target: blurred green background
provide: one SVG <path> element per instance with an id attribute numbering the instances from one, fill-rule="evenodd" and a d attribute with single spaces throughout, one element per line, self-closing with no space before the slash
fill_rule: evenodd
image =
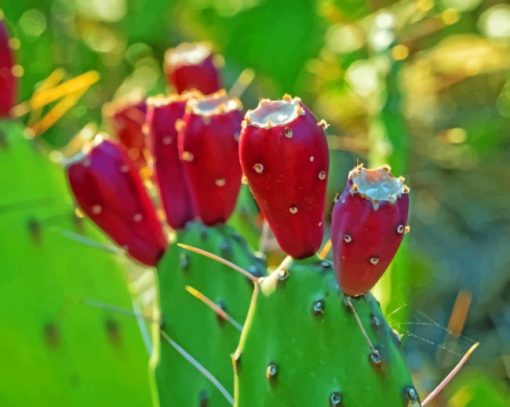
<path id="1" fill-rule="evenodd" d="M 11 33 L 20 41 L 17 52 L 20 80 L 19 102 L 28 100 L 37 86 L 57 68 L 63 68 L 69 78 L 94 69 L 102 77 L 67 115 L 42 136 L 57 149 L 67 143 L 80 129 L 92 122 L 103 128 L 102 104 L 132 92 L 151 95 L 167 91 L 162 68 L 162 55 L 167 48 L 183 41 L 209 41 L 225 59 L 223 78 L 228 89 L 246 67 L 254 70 L 256 77 L 242 98 L 246 108 L 254 107 L 260 97 L 278 98 L 285 92 L 301 96 L 319 118 L 327 119 L 331 157 L 330 198 L 342 189 L 348 169 L 358 161 L 374 165 L 388 161 L 398 175 L 405 175 L 412 190 L 411 233 L 393 268 L 377 290 L 391 322 L 403 335 L 406 352 L 422 396 L 430 392 L 475 340 L 482 344 L 460 375 L 437 401 L 436 406 L 510 406 L 510 145 L 510 5 L 507 1 L 483 0 L 371 0 L 53 0 L 2 0 L 0 5 Z M 0 238 L 4 243 L 9 237 L 0 229 Z"/>

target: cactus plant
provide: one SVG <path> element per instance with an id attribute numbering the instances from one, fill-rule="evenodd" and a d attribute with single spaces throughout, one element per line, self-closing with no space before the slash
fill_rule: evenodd
<path id="1" fill-rule="evenodd" d="M 213 93 L 221 89 L 221 80 L 214 54 L 209 46 L 204 43 L 183 43 L 178 46 L 167 51 L 165 55 L 164 66 L 164 70 L 167 77 L 168 83 L 174 87 L 178 93 L 182 93 L 187 90 L 197 90 L 204 94 L 208 94 Z"/>
<path id="2" fill-rule="evenodd" d="M 295 195 L 317 188 L 316 176 L 303 176 L 307 171 L 285 172 L 273 165 L 263 167 L 264 171 L 257 171 L 256 164 L 272 163 L 270 154 L 278 148 L 283 150 L 284 142 L 296 142 L 297 146 L 281 157 L 286 161 L 304 166 L 300 138 L 285 140 L 279 128 L 296 119 L 297 100 L 284 101 L 260 103 L 256 110 L 248 113 L 241 136 L 240 157 L 255 197 L 281 245 L 283 241 L 281 231 L 288 227 L 287 233 L 293 240 L 292 245 L 282 245 L 292 257 L 288 257 L 277 270 L 257 283 L 239 346 L 233 358 L 235 373 L 235 405 L 239 407 L 296 405 L 363 406 L 394 406 L 419 405 L 418 396 L 399 347 L 398 339 L 385 321 L 377 302 L 369 293 L 354 300 L 342 292 L 336 280 L 332 264 L 310 253 L 317 248 L 316 240 L 308 241 L 312 226 L 319 227 L 318 220 L 322 218 L 324 208 L 323 189 L 319 188 L 316 195 L 304 194 L 307 199 L 297 203 Z M 323 131 L 309 131 L 306 139 L 307 153 L 319 157 L 327 157 Z M 302 175 L 302 184 L 291 194 L 283 194 L 283 203 L 274 191 L 284 189 L 285 182 L 293 183 L 292 176 Z M 290 217 L 283 217 L 283 208 L 290 209 L 299 207 L 303 215 L 299 224 Z M 274 133 L 266 131 L 257 134 L 258 128 L 272 128 L 276 126 Z M 308 172 L 327 171 L 326 166 Z M 303 108 L 305 118 L 309 113 Z"/>
<path id="3" fill-rule="evenodd" d="M 73 203 L 68 193 L 61 168 L 53 164 L 44 153 L 40 140 L 29 140 L 24 127 L 13 121 L 2 121 L 0 125 L 0 182 L 5 188 L 0 198 L 0 227 L 4 239 L 0 245 L 2 268 L 0 275 L 0 313 L 2 321 L 2 334 L 0 338 L 0 350 L 5 368 L 0 370 L 0 404 L 12 406 L 61 405 L 116 405 L 147 406 L 150 401 L 149 385 L 144 368 L 148 359 L 135 319 L 122 317 L 110 310 L 91 307 L 86 301 L 93 300 L 131 309 L 131 299 L 119 257 L 98 248 L 106 245 L 97 229 L 86 220 L 76 217 Z M 91 239 L 89 244 L 67 237 L 72 235 L 84 241 Z"/>

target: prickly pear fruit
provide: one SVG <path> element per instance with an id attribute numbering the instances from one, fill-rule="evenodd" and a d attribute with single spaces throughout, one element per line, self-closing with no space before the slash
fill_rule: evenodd
<path id="1" fill-rule="evenodd" d="M 95 140 L 89 151 L 81 153 L 70 160 L 67 169 L 68 180 L 75 197 L 80 207 L 94 222 L 135 259 L 147 265 L 155 265 L 163 254 L 166 247 L 166 241 L 154 207 L 143 184 L 135 164 L 129 157 L 124 147 L 114 142 L 106 140 L 99 136 Z"/>
<path id="2" fill-rule="evenodd" d="M 335 204 L 333 211 L 331 233 L 335 265 L 339 282 L 342 289 L 348 296 L 357 296 L 365 294 L 374 286 L 385 271 L 393 258 L 407 230 L 409 198 L 409 188 L 403 184 L 405 179 L 393 177 L 388 166 L 371 170 L 358 166 L 349 173 L 346 188 Z"/>
<path id="3" fill-rule="evenodd" d="M 318 123 L 315 117 L 299 98 L 292 98 L 286 95 L 282 100 L 262 100 L 257 108 L 246 113 L 240 141 L 240 154 L 241 164 L 255 198 L 262 212 L 267 219 L 281 248 L 294 258 L 303 258 L 313 255 L 320 247 L 323 237 L 323 224 L 325 197 L 328 172 L 328 150 L 322 122 Z"/>
<path id="4" fill-rule="evenodd" d="M 145 101 L 139 101 L 134 103 L 111 102 L 105 106 L 105 114 L 110 122 L 116 138 L 126 147 L 130 158 L 136 162 L 139 167 L 145 166 L 146 162 L 146 138 L 143 129 L 146 120 L 147 106 Z"/>
<path id="5" fill-rule="evenodd" d="M 164 68 L 168 82 L 174 86 L 179 94 L 187 90 L 197 90 L 204 94 L 209 94 L 218 91 L 221 87 L 221 81 L 219 72 L 215 64 L 214 55 L 210 47 L 204 43 L 183 43 L 175 48 L 168 50 L 165 55 Z"/>
<path id="6" fill-rule="evenodd" d="M 235 206 L 241 183 L 242 174 L 238 154 L 238 142 L 242 119 L 241 102 L 236 98 L 232 98 L 226 95 L 225 91 L 221 91 L 214 94 L 190 99 L 187 105 L 186 112 L 180 126 L 178 138 L 180 156 L 184 164 L 184 170 L 187 177 L 194 205 L 198 215 L 204 224 L 211 225 L 225 222 L 231 214 Z"/>
<path id="7" fill-rule="evenodd" d="M 155 170 L 155 176 L 166 215 L 167 223 L 176 230 L 181 228 L 195 216 L 188 186 L 183 170 L 183 165 L 179 157 L 176 124 L 184 115 L 188 96 L 184 95 L 166 98 L 156 97 L 148 99 L 148 108 L 147 121 Z"/>
<path id="8" fill-rule="evenodd" d="M 279 268 L 268 276 L 260 279 L 254 294 L 243 330 L 239 346 L 233 357 L 235 373 L 235 407 L 321 406 L 373 407 L 419 406 L 419 400 L 397 338 L 386 322 L 376 299 L 371 294 L 355 299 L 347 299 L 339 289 L 331 263 L 314 256 L 298 260 L 288 257 Z M 364 336 L 356 321 L 354 307 L 368 337 Z M 350 300 L 353 306 L 346 306 L 345 300 Z"/>
<path id="9" fill-rule="evenodd" d="M 10 116 L 10 111 L 15 102 L 16 96 L 16 80 L 13 73 L 14 58 L 10 44 L 9 34 L 8 34 L 7 29 L 0 17 L 0 117 L 5 117 Z"/>

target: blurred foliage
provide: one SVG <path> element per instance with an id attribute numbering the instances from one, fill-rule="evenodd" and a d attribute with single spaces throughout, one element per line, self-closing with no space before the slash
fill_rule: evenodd
<path id="1" fill-rule="evenodd" d="M 101 104 L 131 92 L 153 94 L 166 91 L 160 63 L 165 49 L 182 41 L 209 40 L 225 58 L 224 80 L 229 88 L 242 70 L 248 67 L 256 72 L 255 81 L 242 98 L 248 108 L 255 105 L 259 97 L 278 97 L 284 92 L 300 95 L 315 113 L 332 124 L 328 130 L 331 153 L 330 199 L 343 188 L 347 171 L 356 161 L 375 163 L 389 161 L 397 173 L 405 174 L 412 189 L 411 233 L 400 256 L 405 258 L 405 267 L 396 267 L 380 288 L 389 314 L 406 338 L 406 348 L 422 394 L 430 390 L 470 345 L 471 339 L 481 341 L 480 349 L 439 405 L 470 406 L 499 405 L 488 400 L 509 400 L 510 366 L 510 252 L 507 248 L 510 229 L 509 139 L 510 125 L 510 4 L 496 0 L 145 0 L 4 0 L 1 5 L 10 27 L 20 41 L 18 57 L 22 69 L 20 101 L 28 99 L 37 85 L 59 66 L 71 77 L 92 69 L 98 71 L 102 78 L 64 118 L 43 136 L 57 146 L 64 144 L 88 123 L 95 122 L 102 128 Z M 461 290 L 471 298 L 464 313 L 454 311 Z M 457 394 L 472 394 L 464 399 Z"/>

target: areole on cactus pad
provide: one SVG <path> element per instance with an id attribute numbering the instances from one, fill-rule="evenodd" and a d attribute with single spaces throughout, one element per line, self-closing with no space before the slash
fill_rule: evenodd
<path id="1" fill-rule="evenodd" d="M 122 247 L 135 259 L 144 264 L 153 266 L 157 263 L 166 248 L 166 240 L 156 214 L 155 208 L 145 188 L 136 166 L 129 157 L 125 148 L 119 144 L 99 136 L 90 145 L 86 146 L 84 150 L 69 160 L 67 166 L 67 174 L 70 186 L 81 209 L 104 231 L 118 244 Z"/>
<path id="2" fill-rule="evenodd" d="M 332 246 L 335 263 L 339 281 L 342 289 L 347 295 L 354 296 L 362 295 L 368 292 L 377 282 L 389 265 L 402 241 L 403 236 L 409 229 L 408 225 L 409 189 L 404 183 L 404 179 L 393 177 L 388 166 L 371 170 L 358 166 L 349 173 L 347 184 L 342 194 L 337 200 L 333 208 L 331 232 Z"/>
<path id="3" fill-rule="evenodd" d="M 303 258 L 313 255 L 319 248 L 322 242 L 324 227 L 324 207 L 329 164 L 328 151 L 324 130 L 324 122 L 319 122 L 299 98 L 292 98 L 286 95 L 282 100 L 261 100 L 257 108 L 247 112 L 242 129 L 240 143 L 240 154 L 241 164 L 255 198 L 262 212 L 267 219 L 282 250 L 295 258 Z"/>
<path id="4" fill-rule="evenodd" d="M 178 46 L 167 51 L 165 55 L 164 68 L 168 82 L 173 85 L 178 93 L 182 93 L 187 90 L 197 90 L 204 94 L 211 94 L 221 89 L 221 81 L 217 59 L 213 53 L 209 45 L 205 43 L 183 43 Z"/>
<path id="5" fill-rule="evenodd" d="M 207 226 L 225 222 L 234 210 L 241 183 L 242 174 L 238 156 L 238 143 L 242 120 L 241 103 L 237 98 L 229 97 L 224 90 L 211 95 L 193 97 L 188 101 L 185 114 L 179 125 L 179 133 L 178 137 L 179 151 L 197 215 Z"/>
<path id="6" fill-rule="evenodd" d="M 148 106 L 147 123 L 155 172 L 155 176 L 166 217 L 167 223 L 175 230 L 182 228 L 186 223 L 194 218 L 195 214 L 188 185 L 185 178 L 183 164 L 180 159 L 178 149 L 178 134 L 176 126 L 184 115 L 187 102 L 191 94 L 186 94 L 167 97 L 153 97 L 148 99 Z"/>

